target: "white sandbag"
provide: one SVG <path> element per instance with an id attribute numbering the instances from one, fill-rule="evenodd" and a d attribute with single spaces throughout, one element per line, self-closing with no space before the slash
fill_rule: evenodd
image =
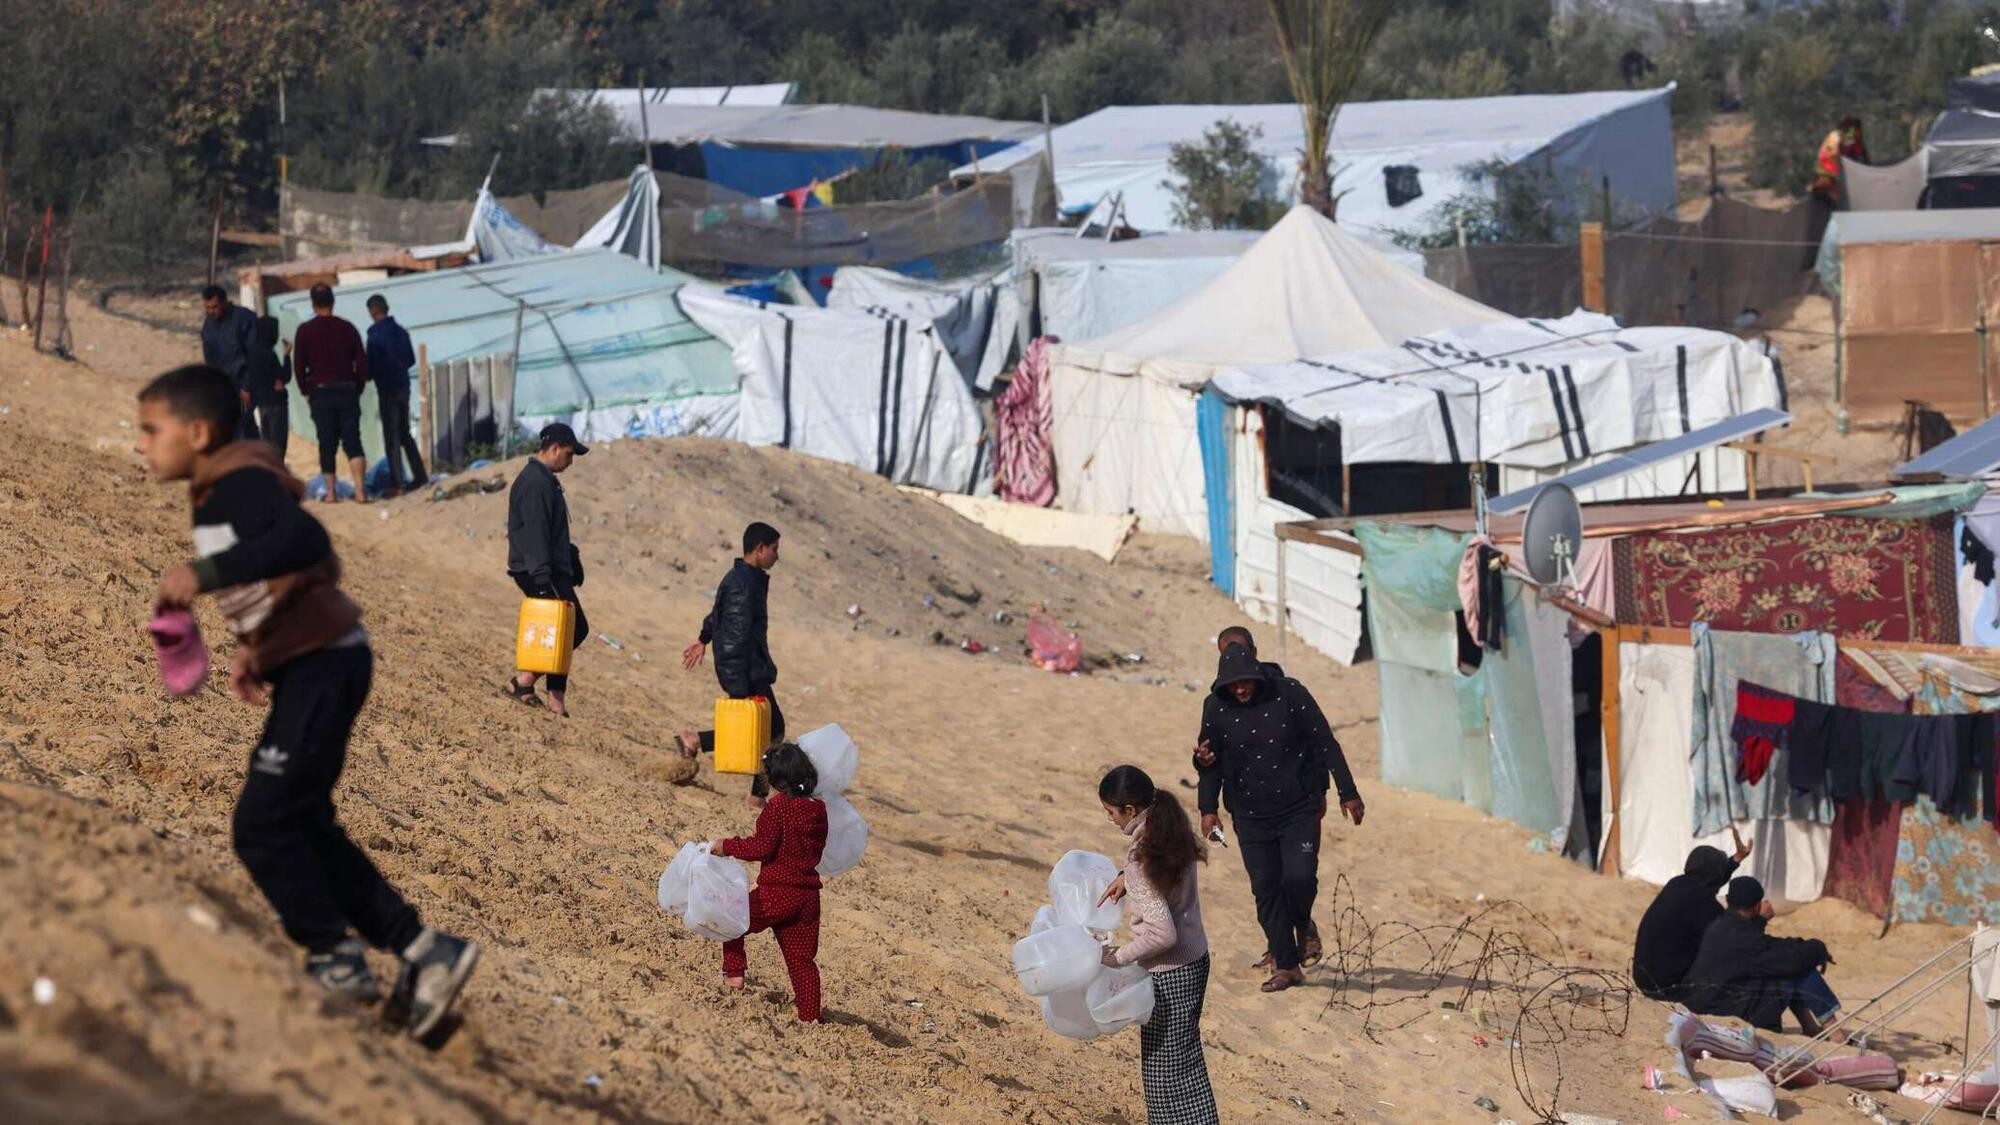
<path id="1" fill-rule="evenodd" d="M 1085 996 L 1085 990 L 1078 989 L 1053 994 L 1039 998 L 1039 1005 L 1046 1026 L 1058 1035 L 1077 1040 L 1091 1040 L 1106 1034 L 1092 1017 Z"/>
<path id="2" fill-rule="evenodd" d="M 1086 988 L 1101 968 L 1102 946 L 1088 930 L 1080 925 L 1064 924 L 1026 937 L 1013 946 L 1013 963 L 1023 989 L 1030 995 L 1039 997 Z"/>
<path id="3" fill-rule="evenodd" d="M 839 875 L 855 867 L 862 857 L 868 838 L 868 828 L 864 819 L 845 798 L 838 795 L 829 795 L 821 798 L 827 809 L 828 834 L 822 857 L 816 869 L 823 879 Z"/>
<path id="4" fill-rule="evenodd" d="M 1030 934 L 1036 934 L 1055 927 L 1058 923 L 1054 908 L 1049 905 L 1042 905 L 1036 912 L 1031 922 Z"/>
<path id="5" fill-rule="evenodd" d="M 701 854 L 690 862 L 688 898 L 683 920 L 689 929 L 712 940 L 727 941 L 742 937 L 749 928 L 749 877 L 742 863 L 725 856 Z"/>
<path id="6" fill-rule="evenodd" d="M 1768 1077 L 1761 1073 L 1720 1078 L 1701 1078 L 1696 1081 L 1699 1089 L 1713 1097 L 1729 1109 L 1740 1113 L 1776 1117 L 1777 1097 L 1776 1088 Z"/>
<path id="7" fill-rule="evenodd" d="M 851 784 L 858 766 L 858 747 L 838 724 L 829 724 L 800 736 L 797 743 L 814 765 L 818 780 L 813 796 L 821 798 L 843 794 Z"/>
<path id="8" fill-rule="evenodd" d="M 1090 1015 L 1104 1034 L 1112 1034 L 1150 1019 L 1155 1005 L 1155 995 L 1151 974 L 1137 964 L 1104 969 L 1087 987 L 1085 997 Z"/>
<path id="9" fill-rule="evenodd" d="M 1109 858 L 1100 854 L 1076 850 L 1064 855 L 1053 868 L 1048 884 L 1051 899 L 1060 921 L 1080 925 L 1101 933 L 1111 933 L 1119 926 L 1123 904 L 1116 902 L 1098 905 L 1107 888 L 1118 876 L 1118 866 Z"/>
<path id="10" fill-rule="evenodd" d="M 658 900 L 662 910 L 677 914 L 684 912 L 688 901 L 689 871 L 695 858 L 707 852 L 706 844 L 691 841 L 682 847 L 662 874 L 658 889 Z"/>

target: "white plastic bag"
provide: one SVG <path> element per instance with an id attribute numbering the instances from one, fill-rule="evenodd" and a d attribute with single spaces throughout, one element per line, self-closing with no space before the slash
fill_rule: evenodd
<path id="1" fill-rule="evenodd" d="M 1039 1004 L 1046 1026 L 1058 1035 L 1077 1040 L 1090 1040 L 1106 1034 L 1092 1018 L 1085 996 L 1085 990 L 1070 990 L 1039 998 Z"/>
<path id="2" fill-rule="evenodd" d="M 858 747 L 838 724 L 830 724 L 799 736 L 797 743 L 814 765 L 818 780 L 813 796 L 823 799 L 843 794 L 851 784 L 858 766 Z"/>
<path id="3" fill-rule="evenodd" d="M 1109 857 L 1085 851 L 1070 851 L 1055 864 L 1047 885 L 1060 922 L 1082 926 L 1100 933 L 1111 933 L 1117 929 L 1122 915 L 1122 903 L 1115 902 L 1099 905 L 1099 901 L 1118 874 L 1118 867 Z"/>
<path id="4" fill-rule="evenodd" d="M 1155 1005 L 1155 995 L 1150 973 L 1136 964 L 1105 969 L 1086 987 L 1085 998 L 1090 1017 L 1104 1034 L 1111 1034 L 1150 1019 Z"/>
<path id="5" fill-rule="evenodd" d="M 1101 968 L 1102 946 L 1088 930 L 1079 925 L 1059 925 L 1047 930 L 1031 934 L 1015 944 L 1012 953 L 1013 963 L 1023 989 L 1030 995 L 1038 997 L 1082 989 L 1092 981 Z"/>
<path id="6" fill-rule="evenodd" d="M 658 893 L 659 904 L 664 911 L 677 914 L 684 911 L 688 902 L 689 870 L 695 858 L 706 853 L 708 846 L 704 843 L 691 842 L 683 845 L 663 873 L 659 882 Z"/>
<path id="7" fill-rule="evenodd" d="M 862 857 L 868 838 L 868 830 L 865 820 L 844 797 L 833 795 L 821 798 L 826 806 L 828 825 L 827 841 L 816 870 L 823 879 L 839 875 L 855 867 Z"/>
<path id="8" fill-rule="evenodd" d="M 1036 912 L 1031 922 L 1030 935 L 1054 928 L 1058 923 L 1054 908 L 1049 905 L 1042 905 Z"/>
<path id="9" fill-rule="evenodd" d="M 727 941 L 744 936 L 749 926 L 749 879 L 743 864 L 726 856 L 703 854 L 691 859 L 688 877 L 689 886 L 684 921 L 690 930 L 712 940 Z"/>

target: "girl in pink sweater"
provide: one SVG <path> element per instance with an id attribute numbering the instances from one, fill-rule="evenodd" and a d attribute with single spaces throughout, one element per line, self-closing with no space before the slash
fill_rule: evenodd
<path id="1" fill-rule="evenodd" d="M 1181 804 L 1136 766 L 1119 765 L 1100 781 L 1099 797 L 1109 818 L 1132 840 L 1123 874 L 1106 893 L 1106 899 L 1125 898 L 1132 939 L 1104 953 L 1107 966 L 1139 965 L 1151 972 L 1156 1004 L 1150 1020 L 1141 1027 L 1142 1077 L 1149 1120 L 1205 1125 L 1219 1120 L 1201 1046 L 1199 1027 L 1210 963 L 1200 910 L 1195 866 L 1206 861 L 1206 850 Z"/>

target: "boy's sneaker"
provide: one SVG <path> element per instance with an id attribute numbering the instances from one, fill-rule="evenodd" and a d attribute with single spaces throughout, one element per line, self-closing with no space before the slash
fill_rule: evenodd
<path id="1" fill-rule="evenodd" d="M 308 954 L 304 971 L 330 993 L 362 1003 L 372 1003 L 381 998 L 380 985 L 365 961 L 365 945 L 357 939 L 347 938 L 327 952 Z"/>
<path id="2" fill-rule="evenodd" d="M 428 1035 L 445 1016 L 479 959 L 480 948 L 477 942 L 463 939 L 426 927 L 402 954 L 404 962 L 395 990 L 395 1004 L 400 1008 L 407 1006 L 409 1035 L 420 1040 Z"/>

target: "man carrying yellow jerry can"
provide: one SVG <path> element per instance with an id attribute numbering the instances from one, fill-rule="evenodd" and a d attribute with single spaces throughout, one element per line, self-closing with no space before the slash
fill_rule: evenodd
<path id="1" fill-rule="evenodd" d="M 517 625 L 517 672 L 501 690 L 510 697 L 530 705 L 544 705 L 557 716 L 567 717 L 565 698 L 571 654 L 589 635 L 588 622 L 575 591 L 583 582 L 582 559 L 570 539 L 567 503 L 557 477 L 588 451 L 568 424 L 554 423 L 541 429 L 539 451 L 528 460 L 510 489 L 508 509 L 508 572 L 525 596 Z M 546 674 L 547 701 L 537 696 L 534 682 Z"/>
<path id="2" fill-rule="evenodd" d="M 715 671 L 725 697 L 717 701 L 714 729 L 701 732 L 683 731 L 679 737 L 683 754 L 691 757 L 702 750 L 714 752 L 717 772 L 752 774 L 751 805 L 760 807 L 768 790 L 761 772 L 762 755 L 768 746 L 783 740 L 786 726 L 772 687 L 778 674 L 768 644 L 768 573 L 778 560 L 780 533 L 768 524 L 753 521 L 743 532 L 743 553 L 717 588 L 711 613 L 704 620 L 699 637 L 683 651 L 684 668 L 691 671 L 700 665 L 710 644 L 715 645 Z"/>

